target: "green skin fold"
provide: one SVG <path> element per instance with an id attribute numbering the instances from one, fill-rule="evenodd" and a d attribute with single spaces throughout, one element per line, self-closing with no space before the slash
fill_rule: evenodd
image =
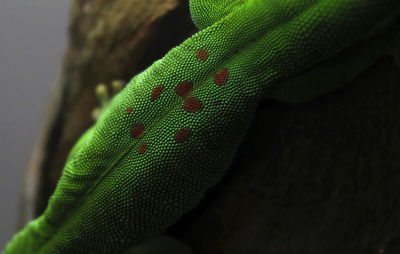
<path id="1" fill-rule="evenodd" d="M 393 19 L 400 11 L 400 0 L 191 0 L 190 5 L 193 21 L 201 31 L 171 50 L 166 56 L 132 79 L 123 91 L 114 97 L 95 125 L 84 134 L 70 152 L 63 173 L 44 213 L 15 235 L 6 247 L 3 254 L 28 253 L 120 253 L 146 239 L 160 234 L 183 215 L 195 207 L 208 189 L 219 181 L 227 170 L 261 99 L 275 99 L 292 102 L 305 101 L 340 86 L 361 71 L 390 46 L 392 32 L 386 33 Z"/>

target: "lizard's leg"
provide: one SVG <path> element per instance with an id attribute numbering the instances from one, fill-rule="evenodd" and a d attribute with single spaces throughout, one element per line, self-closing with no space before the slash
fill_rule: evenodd
<path id="1" fill-rule="evenodd" d="M 392 54 L 396 61 L 398 67 L 400 68 L 400 28 L 395 26 L 387 28 L 385 31 L 363 40 L 349 48 L 317 64 L 299 75 L 286 80 L 279 81 L 270 92 L 264 95 L 264 100 L 273 99 L 283 102 L 296 103 L 308 101 L 318 96 L 335 90 L 345 85 L 376 61 L 376 59 L 385 54 Z"/>

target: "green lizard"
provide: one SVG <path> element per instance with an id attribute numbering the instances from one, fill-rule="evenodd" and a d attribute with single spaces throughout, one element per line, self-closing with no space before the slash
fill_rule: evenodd
<path id="1" fill-rule="evenodd" d="M 96 124 L 83 135 L 71 151 L 56 189 L 44 213 L 15 235 L 3 253 L 119 253 L 144 240 L 161 233 L 170 225 L 195 206 L 209 188 L 219 181 L 228 167 L 261 99 L 273 98 L 286 101 L 303 101 L 335 88 L 336 84 L 349 79 L 372 61 L 385 47 L 392 37 L 389 33 L 380 33 L 388 28 L 400 9 L 400 1 L 394 0 L 190 0 L 190 6 L 193 20 L 200 31 L 169 52 L 166 56 L 132 79 L 123 91 L 114 97 L 105 111 L 101 113 Z M 352 56 L 368 56 L 360 61 L 354 61 L 352 57 L 342 58 L 341 51 L 363 40 L 371 42 L 350 52 Z M 341 59 L 353 60 L 338 72 L 332 73 L 332 66 L 341 67 Z M 342 76 L 333 82 L 320 83 L 325 74 L 329 77 Z"/>

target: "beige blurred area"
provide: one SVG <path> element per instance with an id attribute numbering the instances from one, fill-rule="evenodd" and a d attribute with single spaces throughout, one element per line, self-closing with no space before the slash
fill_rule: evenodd
<path id="1" fill-rule="evenodd" d="M 33 1 L 13 0 L 0 0 L 0 145 L 0 250 L 4 248 L 5 244 L 13 235 L 16 227 L 18 203 L 23 175 L 43 116 L 46 104 L 49 99 L 50 90 L 56 79 L 61 66 L 63 54 L 67 39 L 67 31 L 69 12 L 71 1 L 65 0 L 37 0 Z"/>

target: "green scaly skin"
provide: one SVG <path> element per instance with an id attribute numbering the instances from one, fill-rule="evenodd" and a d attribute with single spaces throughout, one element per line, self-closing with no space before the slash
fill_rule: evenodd
<path id="1" fill-rule="evenodd" d="M 277 92 L 283 81 L 304 71 L 316 64 L 361 40 L 376 33 L 378 25 L 400 9 L 400 0 L 285 0 L 190 0 L 193 21 L 202 30 L 170 51 L 166 56 L 132 79 L 125 89 L 113 98 L 106 111 L 101 114 L 95 126 L 88 130 L 72 149 L 56 189 L 43 215 L 31 222 L 11 240 L 3 253 L 118 253 L 150 237 L 161 233 L 197 204 L 207 190 L 219 181 L 228 167 L 261 99 L 266 97 L 285 98 L 285 92 Z M 304 98 L 315 96 L 305 94 Z"/>

